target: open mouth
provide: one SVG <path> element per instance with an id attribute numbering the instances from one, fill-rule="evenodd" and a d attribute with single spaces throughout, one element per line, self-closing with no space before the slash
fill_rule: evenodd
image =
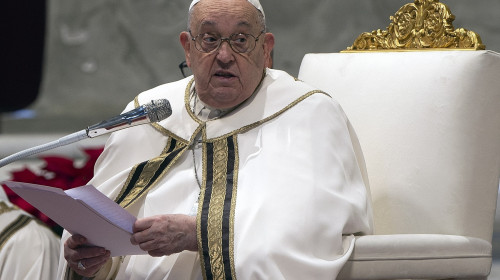
<path id="1" fill-rule="evenodd" d="M 220 72 L 216 72 L 215 75 L 217 77 L 228 78 L 232 78 L 236 76 L 231 73 L 227 72 L 219 71 Z"/>

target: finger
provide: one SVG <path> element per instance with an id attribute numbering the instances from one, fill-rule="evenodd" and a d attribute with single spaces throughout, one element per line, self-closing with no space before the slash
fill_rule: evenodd
<path id="1" fill-rule="evenodd" d="M 76 235 L 71 236 L 67 239 L 65 243 L 70 249 L 74 249 L 79 247 L 87 242 L 87 239 L 83 236 L 78 234 L 74 234 Z"/>
<path id="2" fill-rule="evenodd" d="M 152 250 L 148 251 L 148 254 L 153 257 L 156 257 L 167 256 L 171 254 L 170 252 L 165 252 L 164 250 L 160 249 L 155 249 L 157 250 Z"/>
<path id="3" fill-rule="evenodd" d="M 66 245 L 64 249 L 64 256 L 67 261 L 72 263 L 76 263 L 80 260 L 90 258 L 97 257 L 105 255 L 107 251 L 103 248 L 101 247 L 91 246 L 81 245 L 78 247 L 74 248 L 70 248 Z"/>
<path id="4" fill-rule="evenodd" d="M 100 268 L 103 264 L 107 262 L 108 259 L 110 259 L 110 251 L 106 251 L 105 254 L 98 256 L 90 258 L 87 258 L 80 260 L 87 270 L 88 269 L 92 269 L 96 268 L 100 269 Z M 78 265 L 78 261 L 76 264 Z"/>
<path id="5" fill-rule="evenodd" d="M 78 248 L 77 251 L 80 257 L 79 259 L 83 259 L 99 257 L 105 255 L 109 251 L 102 247 L 90 246 L 82 246 Z"/>
<path id="6" fill-rule="evenodd" d="M 145 251 L 149 251 L 154 250 L 159 248 L 161 246 L 154 240 L 150 240 L 148 241 L 142 242 L 135 245 L 139 245 L 140 248 Z"/>
<path id="7" fill-rule="evenodd" d="M 145 242 L 152 241 L 154 240 L 154 236 L 150 235 L 148 230 L 144 230 L 144 231 L 137 232 L 133 234 L 132 235 L 130 239 L 131 243 L 134 245 L 138 245 Z"/>
<path id="8" fill-rule="evenodd" d="M 149 217 L 145 218 L 137 219 L 133 225 L 133 233 L 143 231 L 146 229 L 150 228 L 152 226 L 154 219 L 153 221 L 152 217 Z"/>
<path id="9" fill-rule="evenodd" d="M 83 276 L 92 276 L 100 270 L 106 263 L 110 258 L 110 254 L 107 254 L 101 258 L 83 259 L 75 263 L 71 263 L 69 264 L 72 269 L 78 272 L 78 274 L 82 275 Z M 78 264 L 81 263 L 81 266 Z"/>

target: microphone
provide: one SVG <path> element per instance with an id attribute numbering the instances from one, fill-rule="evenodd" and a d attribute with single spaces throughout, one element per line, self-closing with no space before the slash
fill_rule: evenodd
<path id="1" fill-rule="evenodd" d="M 160 121 L 170 116 L 172 112 L 169 102 L 165 99 L 161 99 L 159 100 L 152 100 L 151 103 L 143 105 L 137 108 L 112 118 L 91 126 L 86 129 L 86 134 L 89 138 L 93 138 L 105 134 L 133 126 L 147 123 Z"/>
<path id="2" fill-rule="evenodd" d="M 16 153 L 0 160 L 0 167 L 1 167 L 18 160 L 27 157 L 52 149 L 73 143 L 84 139 L 97 137 L 98 136 L 134 126 L 153 122 L 157 122 L 167 118 L 173 113 L 169 102 L 165 99 L 160 99 L 158 100 L 152 100 L 150 103 L 142 105 L 137 108 L 96 124 L 88 127 L 85 129 L 60 138 L 57 140 L 41 145 Z"/>

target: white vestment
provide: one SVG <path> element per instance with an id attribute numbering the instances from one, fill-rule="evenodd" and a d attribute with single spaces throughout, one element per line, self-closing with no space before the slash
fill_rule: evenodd
<path id="1" fill-rule="evenodd" d="M 60 240 L 58 236 L 47 227 L 23 210 L 10 203 L 2 188 L 0 186 L 0 280 L 25 279 L 55 279 L 58 265 Z"/>
<path id="2" fill-rule="evenodd" d="M 165 98 L 171 103 L 173 115 L 155 125 L 143 125 L 113 133 L 96 165 L 95 176 L 90 182 L 138 218 L 166 214 L 189 214 L 197 208 L 199 252 L 183 252 L 162 258 L 143 255 L 116 258 L 98 273 L 98 278 L 135 279 L 216 279 L 334 279 L 350 255 L 354 242 L 353 234 L 371 233 L 371 211 L 364 170 L 364 165 L 355 134 L 338 103 L 329 96 L 279 70 L 267 69 L 265 78 L 252 97 L 223 117 L 203 122 L 192 113 L 189 98 L 193 85 L 192 77 L 160 86 L 142 93 L 127 107 L 126 111 L 151 100 Z M 203 157 L 196 157 L 192 142 L 201 134 Z M 60 279 L 64 278 L 68 268 L 61 252 Z M 147 181 L 131 175 L 141 169 Z M 169 155 L 142 165 L 137 164 L 157 157 L 161 154 Z M 155 169 L 167 160 L 169 166 L 159 171 Z M 136 190 L 137 185 L 148 187 Z"/>

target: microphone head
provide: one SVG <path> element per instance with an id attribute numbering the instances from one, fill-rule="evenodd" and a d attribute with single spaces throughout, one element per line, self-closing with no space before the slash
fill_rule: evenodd
<path id="1" fill-rule="evenodd" d="M 148 118 L 151 122 L 157 122 L 165 119 L 171 115 L 172 113 L 171 105 L 167 99 L 159 99 L 157 100 L 151 100 L 151 103 L 150 103 L 143 105 Z"/>

